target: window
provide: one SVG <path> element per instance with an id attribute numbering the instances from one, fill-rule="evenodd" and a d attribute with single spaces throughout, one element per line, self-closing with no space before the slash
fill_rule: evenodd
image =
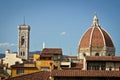
<path id="1" fill-rule="evenodd" d="M 97 64 L 95 67 L 95 70 L 99 70 L 100 68 L 99 64 L 98 66 Z"/>
<path id="2" fill-rule="evenodd" d="M 119 66 L 119 70 L 120 72 L 120 68 Z"/>
<path id="3" fill-rule="evenodd" d="M 96 53 L 95 56 L 99 56 L 99 53 Z"/>
<path id="4" fill-rule="evenodd" d="M 105 70 L 105 67 L 103 66 L 101 66 L 101 70 Z"/>
<path id="5" fill-rule="evenodd" d="M 19 61 L 16 61 L 15 64 L 19 64 Z"/>
<path id="6" fill-rule="evenodd" d="M 22 55 L 22 51 L 20 55 L 21 57 Z"/>
<path id="7" fill-rule="evenodd" d="M 112 69 L 112 67 L 109 67 L 109 71 L 113 70 Z"/>
<path id="8" fill-rule="evenodd" d="M 58 55 L 54 55 L 53 58 L 54 60 L 58 60 Z"/>
<path id="9" fill-rule="evenodd" d="M 17 69 L 16 73 L 19 74 L 23 74 L 24 73 L 24 69 Z"/>
<path id="10" fill-rule="evenodd" d="M 41 71 L 48 71 L 49 69 L 49 67 L 41 67 Z"/>
<path id="11" fill-rule="evenodd" d="M 23 50 L 23 56 L 25 56 L 25 52 Z"/>
<path id="12" fill-rule="evenodd" d="M 87 70 L 92 70 L 92 66 L 87 66 Z"/>
<path id="13" fill-rule="evenodd" d="M 83 56 L 86 56 L 85 52 L 84 54 L 83 52 Z"/>
<path id="14" fill-rule="evenodd" d="M 108 55 L 109 56 L 111 56 L 110 52 Z"/>
<path id="15" fill-rule="evenodd" d="M 22 36 L 21 39 L 21 45 L 23 45 L 25 41 L 24 36 Z"/>

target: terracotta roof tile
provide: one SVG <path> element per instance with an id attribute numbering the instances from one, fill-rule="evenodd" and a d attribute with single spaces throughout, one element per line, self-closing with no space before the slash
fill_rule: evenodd
<path id="1" fill-rule="evenodd" d="M 70 77 L 68 76 L 73 77 L 96 77 L 94 76 L 99 77 L 120 77 L 120 71 L 111 71 L 97 70 L 61 70 L 57 71 L 59 70 L 55 70 L 52 72 L 52 76 L 65 77 Z"/>
<path id="2" fill-rule="evenodd" d="M 91 31 L 92 33 L 92 28 L 90 28 L 84 35 L 81 40 L 79 46 L 79 48 L 84 47 L 84 48 L 89 47 L 90 37 Z"/>
<path id="3" fill-rule="evenodd" d="M 25 66 L 23 64 L 19 64 L 17 65 L 11 65 L 11 69 L 12 68 L 20 67 L 21 68 Z"/>
<path id="4" fill-rule="evenodd" d="M 120 61 L 120 56 L 87 56 L 84 58 L 88 61 Z"/>
<path id="5" fill-rule="evenodd" d="M 93 47 L 104 47 L 106 45 L 108 47 L 114 47 L 114 45 L 111 38 L 107 32 L 99 26 L 93 26 L 95 27 L 90 27 L 87 31 L 83 36 L 80 42 L 79 47 L 80 48 L 88 48 L 91 44 L 92 46 Z"/>
<path id="6" fill-rule="evenodd" d="M 16 64 L 11 66 L 11 68 L 36 68 L 36 66 L 25 66 L 24 63 L 20 63 L 22 64 Z M 30 63 L 29 62 L 29 64 L 30 64 Z M 31 62 L 31 64 L 32 64 L 32 63 Z"/>
<path id="7" fill-rule="evenodd" d="M 111 71 L 97 70 L 53 70 L 51 74 L 52 77 L 120 77 L 120 71 Z M 48 71 L 39 71 L 41 72 L 37 72 L 33 73 L 20 76 L 14 77 L 8 80 L 49 80 L 50 72 Z"/>
<path id="8" fill-rule="evenodd" d="M 41 55 L 49 55 L 58 54 L 62 54 L 62 49 L 60 48 L 44 48 L 41 53 Z"/>
<path id="9" fill-rule="evenodd" d="M 41 72 L 37 72 L 33 73 L 20 76 L 14 77 L 8 80 L 49 80 L 49 78 L 50 72 L 46 71 L 39 71 Z"/>
<path id="10" fill-rule="evenodd" d="M 8 76 L 5 75 L 0 73 L 0 78 L 1 80 L 5 80 L 8 79 Z"/>
<path id="11" fill-rule="evenodd" d="M 79 63 L 72 63 L 71 66 L 71 68 L 77 68 L 82 69 L 83 68 L 83 64 Z"/>
<path id="12" fill-rule="evenodd" d="M 112 40 L 109 35 L 106 31 L 102 29 L 103 34 L 106 42 L 106 46 L 113 47 L 114 47 L 114 45 L 112 41 Z"/>

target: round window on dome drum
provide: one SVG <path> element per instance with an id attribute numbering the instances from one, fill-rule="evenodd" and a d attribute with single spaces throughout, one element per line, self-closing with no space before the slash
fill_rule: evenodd
<path id="1" fill-rule="evenodd" d="M 95 56 L 99 56 L 99 53 L 96 53 Z"/>
<path id="2" fill-rule="evenodd" d="M 86 56 L 85 52 L 84 54 L 83 52 L 83 56 Z"/>

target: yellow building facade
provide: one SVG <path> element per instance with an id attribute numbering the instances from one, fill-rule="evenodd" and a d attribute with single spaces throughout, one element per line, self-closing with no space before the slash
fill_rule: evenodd
<path id="1" fill-rule="evenodd" d="M 11 76 L 14 77 L 22 75 L 31 73 L 39 71 L 39 70 L 36 66 L 36 64 L 30 64 L 32 63 L 28 64 L 29 63 L 25 64 L 19 64 L 11 66 Z"/>
<path id="2" fill-rule="evenodd" d="M 43 70 L 48 71 L 51 69 L 53 70 L 54 68 L 54 61 L 52 60 L 39 60 L 37 61 L 36 62 L 36 67 L 41 71 L 45 71 Z M 52 65 L 51 66 L 51 64 L 52 64 Z"/>
<path id="3" fill-rule="evenodd" d="M 40 54 L 34 54 L 33 57 L 34 62 L 35 61 L 40 58 Z"/>
<path id="4" fill-rule="evenodd" d="M 34 64 L 32 61 L 32 63 L 28 63 L 16 64 L 11 66 L 11 76 L 13 77 L 22 75 L 31 73 L 39 71 L 50 71 L 54 69 L 60 69 L 60 64 L 62 52 L 62 50 L 57 48 L 58 49 L 54 48 L 46 48 L 40 53 L 42 54 L 34 54 L 33 56 L 34 60 Z"/>

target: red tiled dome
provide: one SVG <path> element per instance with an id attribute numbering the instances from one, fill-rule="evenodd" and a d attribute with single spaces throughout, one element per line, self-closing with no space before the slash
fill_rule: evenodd
<path id="1" fill-rule="evenodd" d="M 96 16 L 95 14 L 93 21 L 93 24 L 92 25 L 83 36 L 81 39 L 80 43 L 79 44 L 78 54 L 80 52 L 80 48 L 85 48 L 94 47 L 101 48 L 105 46 L 108 47 L 114 47 L 114 45 L 111 38 L 107 32 L 99 26 L 97 17 Z"/>

